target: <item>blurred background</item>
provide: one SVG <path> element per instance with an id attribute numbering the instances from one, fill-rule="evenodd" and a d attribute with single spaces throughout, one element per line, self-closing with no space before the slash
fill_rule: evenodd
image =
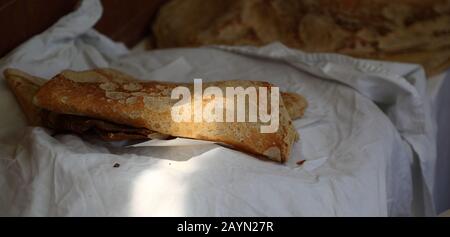
<path id="1" fill-rule="evenodd" d="M 364 58 L 415 63 L 423 65 L 428 75 L 433 76 L 442 72 L 450 66 L 450 0 L 401 0 L 397 1 L 379 0 L 232 0 L 225 1 L 217 0 L 133 0 L 129 1 L 113 0 L 103 0 L 104 12 L 102 19 L 98 22 L 95 28 L 114 40 L 123 42 L 131 48 L 144 38 L 148 39 L 147 48 L 189 47 L 213 44 L 238 45 L 264 45 L 278 40 L 288 46 L 310 52 L 333 52 Z M 0 0 L 0 33 L 2 37 L 0 47 L 0 57 L 30 37 L 45 30 L 58 19 L 73 10 L 78 5 L 78 0 L 40 0 Z"/>

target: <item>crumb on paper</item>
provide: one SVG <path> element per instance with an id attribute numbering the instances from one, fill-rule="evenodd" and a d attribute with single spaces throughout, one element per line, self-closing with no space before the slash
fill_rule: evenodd
<path id="1" fill-rule="evenodd" d="M 300 166 L 304 164 L 303 163 L 307 160 L 301 160 L 295 163 Z"/>

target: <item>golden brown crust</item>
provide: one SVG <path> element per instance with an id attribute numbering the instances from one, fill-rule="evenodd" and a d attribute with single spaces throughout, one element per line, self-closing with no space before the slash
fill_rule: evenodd
<path id="1" fill-rule="evenodd" d="M 170 100 L 171 92 L 178 84 L 149 81 L 138 81 L 127 75 L 110 69 L 97 69 L 83 72 L 64 71 L 42 86 L 35 98 L 35 104 L 41 107 L 57 113 L 80 115 L 109 121 L 136 127 L 141 127 L 164 134 L 180 137 L 208 140 L 225 143 L 250 153 L 266 155 L 273 160 L 283 162 L 287 160 L 290 154 L 292 144 L 297 136 L 288 113 L 281 99 L 280 102 L 280 125 L 277 133 L 260 133 L 261 122 L 251 123 L 216 123 L 173 122 L 171 115 L 171 107 L 178 101 Z M 252 81 L 224 81 L 209 84 L 205 83 L 204 87 L 213 85 L 222 89 L 228 86 L 240 86 L 244 88 L 251 86 L 260 87 L 270 87 L 269 83 Z"/>

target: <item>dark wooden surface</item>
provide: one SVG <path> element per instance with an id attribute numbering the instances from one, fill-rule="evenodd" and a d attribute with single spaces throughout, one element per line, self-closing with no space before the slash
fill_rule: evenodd
<path id="1" fill-rule="evenodd" d="M 6 54 L 17 46 L 31 37 L 43 31 L 53 24 L 61 17 L 72 11 L 76 6 L 79 0 L 0 0 L 0 57 Z M 107 35 L 114 40 L 123 42 L 131 47 L 149 34 L 152 20 L 158 8 L 166 0 L 102 0 L 104 11 L 102 17 L 95 27 L 99 31 Z"/>

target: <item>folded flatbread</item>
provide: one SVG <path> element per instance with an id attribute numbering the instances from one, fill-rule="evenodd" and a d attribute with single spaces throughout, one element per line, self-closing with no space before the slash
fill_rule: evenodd
<path id="1" fill-rule="evenodd" d="M 124 140 L 162 138 L 169 136 L 187 137 L 220 142 L 250 153 L 265 156 L 273 160 L 284 162 L 289 156 L 291 146 L 298 135 L 291 123 L 290 114 L 296 118 L 301 117 L 307 105 L 306 100 L 301 96 L 294 93 L 282 93 L 282 100 L 280 104 L 280 128 L 277 133 L 269 134 L 263 134 L 259 132 L 259 124 L 241 123 L 174 123 L 170 117 L 170 109 L 171 105 L 170 90 L 180 84 L 139 81 L 118 71 L 109 69 L 99 69 L 81 72 L 65 71 L 59 74 L 43 86 L 42 79 L 37 84 L 31 75 L 13 69 L 9 69 L 4 72 L 6 78 L 17 98 L 23 108 L 27 118 L 36 118 L 29 121 L 40 121 L 34 125 L 49 127 L 61 131 L 69 131 L 81 134 L 92 131 L 105 140 Z M 267 83 L 248 81 L 228 81 L 213 83 L 217 87 L 234 86 L 271 86 Z M 26 96 L 21 93 L 23 87 L 28 88 Z M 37 90 L 38 92 L 34 99 L 35 105 L 30 101 Z M 283 99 L 290 107 L 284 108 Z"/>

